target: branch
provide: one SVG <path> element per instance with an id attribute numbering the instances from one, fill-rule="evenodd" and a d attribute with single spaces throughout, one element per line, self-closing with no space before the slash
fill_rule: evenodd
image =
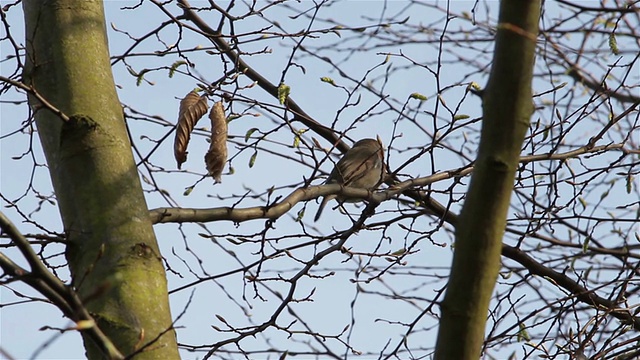
<path id="1" fill-rule="evenodd" d="M 595 81 L 597 80 L 587 78 L 584 74 L 585 71 L 576 63 L 570 60 L 566 53 L 568 52 L 562 50 L 559 45 L 554 42 L 544 31 L 541 35 L 545 37 L 545 39 L 552 47 L 560 57 L 568 66 L 567 74 L 576 81 L 599 94 L 616 99 L 622 102 L 631 103 L 637 103 L 640 101 L 640 97 L 629 94 L 627 95 L 616 92 L 609 89 L 605 86 L 606 77 L 600 82 Z"/>
<path id="2" fill-rule="evenodd" d="M 88 312 L 72 288 L 63 284 L 60 280 L 47 270 L 29 244 L 28 240 L 20 233 L 12 222 L 6 217 L 4 213 L 0 212 L 0 227 L 16 245 L 29 264 L 31 272 L 20 267 L 0 252 L 0 266 L 5 273 L 23 281 L 39 292 L 60 309 L 64 314 L 78 325 L 77 330 L 86 331 L 90 336 L 103 350 L 109 359 L 120 359 L 124 358 L 111 341 L 98 327 L 96 322 Z"/>
<path id="3" fill-rule="evenodd" d="M 41 103 L 43 107 L 51 111 L 52 112 L 65 122 L 69 122 L 69 117 L 65 114 L 59 109 L 50 103 L 31 86 L 25 84 L 5 77 L 0 75 L 0 81 L 7 83 L 13 86 L 23 90 L 29 94 L 33 96 Z"/>
<path id="4" fill-rule="evenodd" d="M 585 12 L 589 11 L 593 12 L 608 13 L 614 12 L 619 13 L 634 13 L 638 11 L 637 7 L 636 9 L 630 2 L 626 7 L 613 8 L 603 7 L 592 7 L 584 6 L 577 4 L 564 0 L 555 0 L 558 2 L 565 5 L 576 8 L 581 12 Z"/>
<path id="5" fill-rule="evenodd" d="M 607 87 L 603 86 L 604 82 L 598 83 L 589 79 L 582 74 L 581 70 L 578 65 L 571 62 L 567 59 L 564 60 L 571 66 L 567 74 L 576 81 L 584 85 L 592 90 L 596 92 L 604 95 L 618 100 L 622 102 L 629 102 L 636 103 L 640 101 L 640 97 L 631 95 L 625 95 L 608 89 Z"/>
<path id="6" fill-rule="evenodd" d="M 585 288 L 569 277 L 561 273 L 555 271 L 539 263 L 520 249 L 503 244 L 502 249 L 502 255 L 517 262 L 529 270 L 531 274 L 538 275 L 559 286 L 565 289 L 575 296 L 580 301 L 599 310 L 605 310 L 617 319 L 621 320 L 626 324 L 632 325 L 635 330 L 640 331 L 640 319 L 627 310 L 617 307 L 615 302 L 598 296 L 595 292 Z"/>
<path id="7" fill-rule="evenodd" d="M 178 0 L 179 7 L 183 9 L 185 18 L 190 21 L 223 53 L 234 63 L 237 69 L 238 73 L 242 73 L 255 82 L 272 97 L 278 99 L 278 86 L 272 83 L 258 72 L 246 63 L 227 41 L 225 41 L 222 34 L 209 26 L 196 12 L 192 10 L 191 6 L 187 0 Z M 291 98 L 287 97 L 283 105 L 294 114 L 294 119 L 302 123 L 324 138 L 344 153 L 349 148 L 335 132 L 319 123 L 309 115 Z M 167 13 L 176 23 L 180 23 L 176 18 Z M 154 3 L 162 8 L 155 0 Z"/>
<path id="8" fill-rule="evenodd" d="M 423 186 L 449 178 L 468 175 L 473 168 L 466 168 L 457 170 L 437 173 L 430 176 L 413 179 L 398 183 L 385 190 L 373 193 L 368 190 L 360 188 L 346 187 L 340 184 L 331 184 L 299 188 L 295 190 L 283 199 L 276 203 L 263 206 L 244 208 L 224 207 L 200 209 L 190 208 L 157 208 L 149 211 L 152 223 L 173 223 L 196 222 L 207 222 L 223 220 L 238 222 L 262 218 L 276 219 L 288 212 L 299 202 L 311 200 L 323 196 L 338 194 L 347 198 L 360 199 L 366 199 L 376 203 L 380 203 L 396 196 L 410 192 L 417 194 L 416 196 L 425 197 L 417 191 L 409 189 Z M 439 203 L 433 207 L 444 209 L 446 208 Z M 435 213 L 439 216 L 443 214 L 439 212 Z"/>
<path id="9" fill-rule="evenodd" d="M 276 326 L 278 317 L 289 305 L 293 301 L 296 288 L 297 288 L 298 280 L 308 274 L 312 268 L 316 266 L 325 257 L 341 250 L 348 239 L 354 234 L 364 227 L 365 220 L 369 217 L 371 212 L 365 210 L 356 222 L 346 231 L 340 235 L 339 239 L 336 243 L 314 255 L 294 276 L 286 280 L 290 285 L 287 294 L 282 299 L 281 303 L 268 320 L 246 331 L 235 331 L 239 334 L 236 337 L 216 342 L 203 358 L 208 359 L 213 356 L 218 349 L 224 345 L 234 343 L 238 344 L 243 339 L 247 337 L 253 337 L 269 327 Z"/>
<path id="10" fill-rule="evenodd" d="M 391 182 L 389 189 L 373 193 L 364 189 L 343 187 L 338 184 L 332 184 L 296 189 L 283 199 L 278 202 L 264 206 L 244 208 L 226 207 L 195 209 L 191 208 L 163 207 L 150 210 L 149 215 L 153 224 L 162 223 L 206 222 L 225 220 L 239 222 L 263 218 L 276 219 L 290 211 L 297 203 L 314 199 L 321 196 L 336 194 L 351 198 L 372 200 L 379 203 L 390 199 L 401 194 L 409 197 L 419 203 L 433 215 L 452 225 L 457 225 L 457 216 L 423 191 L 413 190 L 442 180 L 465 176 L 471 173 L 474 168 L 472 164 L 462 168 L 439 172 L 432 175 L 395 183 Z M 588 144 L 577 149 L 562 153 L 534 155 L 521 157 L 519 162 L 524 163 L 553 160 L 564 160 L 577 157 L 580 155 L 612 150 L 618 150 L 628 154 L 635 151 L 625 149 L 623 144 L 613 144 L 598 146 L 591 146 L 591 139 Z"/>

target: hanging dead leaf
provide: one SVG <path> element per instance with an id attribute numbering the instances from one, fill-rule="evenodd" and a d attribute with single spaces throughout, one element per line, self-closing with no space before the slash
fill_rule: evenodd
<path id="1" fill-rule="evenodd" d="M 212 108 L 209 115 L 211 122 L 211 139 L 209 151 L 205 154 L 205 161 L 208 172 L 208 174 L 214 178 L 216 183 L 221 183 L 221 175 L 227 159 L 227 123 L 222 102 L 216 102 Z"/>
<path id="2" fill-rule="evenodd" d="M 191 133 L 199 119 L 207 112 L 208 108 L 207 100 L 206 96 L 199 96 L 196 91 L 192 91 L 187 94 L 185 98 L 181 100 L 180 105 L 179 114 L 174 143 L 174 154 L 179 170 L 182 164 L 187 160 L 187 148 L 190 138 Z"/>

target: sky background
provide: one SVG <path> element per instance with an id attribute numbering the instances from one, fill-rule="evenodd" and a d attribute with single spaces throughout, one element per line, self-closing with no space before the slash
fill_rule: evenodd
<path id="1" fill-rule="evenodd" d="M 149 56 L 163 44 L 179 43 L 182 49 L 212 46 L 186 30 L 181 40 L 171 25 L 134 49 L 139 55 L 114 64 L 114 75 L 121 101 L 141 113 L 160 117 L 157 126 L 131 118 L 127 121 L 138 151 L 168 171 L 155 173 L 155 179 L 181 207 L 211 207 L 235 204 L 230 195 L 249 194 L 238 206 L 246 207 L 264 204 L 263 192 L 275 185 L 275 195 L 286 195 L 313 173 L 313 168 L 287 160 L 293 141 L 290 129 L 281 129 L 268 136 L 269 146 L 246 147 L 245 133 L 257 127 L 254 137 L 273 128 L 274 117 L 258 109 L 229 123 L 232 173 L 225 172 L 222 184 L 213 185 L 210 178 L 198 183 L 205 170 L 202 158 L 208 147 L 204 130 L 194 135 L 189 146 L 189 158 L 178 173 L 173 156 L 173 141 L 164 141 L 156 150 L 156 141 L 171 132 L 177 116 L 179 99 L 197 86 L 196 80 L 181 73 L 169 79 L 167 69 L 149 72 L 140 85 L 127 67 L 138 72 L 144 68 L 167 67 L 180 58 L 173 54 L 162 57 Z M 296 310 L 309 317 L 315 331 L 337 334 L 356 316 L 351 343 L 356 348 L 371 350 L 390 340 L 394 347 L 405 331 L 403 327 L 390 325 L 382 319 L 410 322 L 424 309 L 422 303 L 398 302 L 369 294 L 388 291 L 390 286 L 405 289 L 407 296 L 417 293 L 426 298 L 435 298 L 438 284 L 447 275 L 451 256 L 452 232 L 440 231 L 428 242 L 421 243 L 407 262 L 429 265 L 420 274 L 398 273 L 389 278 L 395 285 L 380 281 L 362 285 L 368 293 L 355 293 L 352 278 L 369 276 L 352 271 L 368 261 L 373 268 L 384 267 L 385 260 L 357 256 L 347 261 L 342 254 L 333 254 L 317 267 L 318 274 L 334 271 L 340 275 L 302 282 L 296 293 L 300 298 L 314 290 L 314 302 L 296 304 Z M 354 86 L 325 62 L 305 54 L 300 67 L 286 65 L 295 42 L 291 39 L 275 37 L 242 45 L 244 51 L 270 50 L 244 59 L 274 84 L 283 80 L 291 87 L 291 97 L 318 121 L 341 131 L 364 113 L 368 113 L 347 136 L 352 140 L 380 135 L 385 144 L 392 142 L 407 151 L 389 154 L 392 169 L 421 150 L 426 136 L 448 120 L 443 116 L 422 124 L 399 122 L 390 112 L 378 110 L 377 98 L 363 91 L 351 98 L 343 90 L 319 80 L 330 76 L 338 85 Z M 409 100 L 412 116 L 434 111 L 440 86 L 443 101 L 473 119 L 481 115 L 480 99 L 465 95 L 465 87 L 458 84 L 474 81 L 484 87 L 487 78 L 458 58 L 467 54 L 470 62 L 490 64 L 492 41 L 478 44 L 487 54 L 459 49 L 453 54 L 443 52 L 437 81 L 428 69 L 412 66 L 406 59 L 415 59 L 419 63 L 433 61 L 439 52 L 437 42 L 399 48 L 391 44 L 380 45 L 380 51 L 340 53 L 333 60 L 351 77 L 384 84 L 380 91 L 393 95 L 390 106 L 401 108 L 405 105 L 396 99 L 407 99 L 413 92 L 425 95 L 428 101 Z M 246 243 L 236 248 L 224 240 L 237 234 L 254 234 L 264 229 L 264 221 L 256 220 L 237 225 L 225 221 L 209 225 L 206 229 L 197 224 L 160 224 L 154 226 L 163 254 L 177 274 L 168 272 L 170 290 L 192 282 L 198 276 L 217 274 L 256 260 L 260 244 Z M 210 325 L 222 326 L 214 315 L 219 314 L 241 327 L 266 321 L 278 303 L 277 296 L 262 288 L 266 301 L 256 301 L 250 285 L 245 287 L 242 273 L 227 277 L 170 295 L 173 317 L 185 311 L 177 325 L 186 327 L 179 334 L 179 341 L 191 344 L 210 344 L 227 337 L 213 330 Z M 73 331 L 62 333 L 41 327 L 65 328 L 71 325 L 53 306 L 38 301 L 25 303 L 11 291 L 37 296 L 33 291 L 17 283 L 0 289 L 0 344 L 5 352 L 15 358 L 64 359 L 85 358 L 79 334 Z M 58 209 L 46 199 L 52 190 L 38 138 L 22 135 L 2 138 L 0 145 L 0 184 L 3 196 L 20 201 L 20 208 L 46 229 L 62 231 Z M 353 27 L 373 25 L 381 18 L 409 16 L 412 23 L 428 28 L 434 23 L 441 27 L 442 13 L 426 7 L 407 10 L 404 1 L 336 1 L 321 9 L 314 27 L 329 28 L 326 18 Z M 141 36 L 168 18 L 149 2 L 133 12 L 120 10 L 137 3 L 129 1 L 105 1 L 111 56 L 121 55 L 133 44 L 128 35 Z M 308 27 L 307 17 L 292 18 L 297 9 L 305 8 L 304 1 L 292 8 L 283 5 L 270 8 L 264 15 L 237 22 L 237 35 L 269 26 L 268 19 L 275 19 L 290 34 Z M 20 128 L 28 113 L 24 103 L 13 104 L 10 100 L 24 101 L 22 93 L 0 102 L 0 135 L 4 137 Z M 415 177 L 462 166 L 461 159 L 439 148 L 437 157 L 416 162 L 402 172 Z M 362 233 L 348 243 L 353 252 L 396 251 L 416 239 L 396 237 L 393 242 L 382 242 L 377 234 Z M 307 224 L 304 230 L 320 237 L 334 229 L 347 229 L 352 222 L 327 206 L 321 222 Z M 318 206 L 314 201 L 298 205 L 276 223 L 271 236 L 301 233 L 301 225 L 292 220 L 305 205 L 308 219 Z M 223 70 L 218 57 L 194 52 L 190 57 L 197 65 L 193 72 L 210 82 L 220 77 Z M 452 13 L 472 12 L 483 19 L 497 17 L 497 2 L 452 1 Z M 266 344 L 304 350 L 308 346 L 288 340 L 283 333 L 271 332 L 242 342 L 248 349 Z M 267 265 L 262 276 L 294 273 L 301 265 L 290 258 Z M 13 37 L 23 44 L 23 21 L 20 11 L 14 7 L 7 13 Z M 343 32 L 338 45 L 367 48 L 368 40 L 354 32 Z M 23 233 L 40 233 L 36 227 L 23 221 L 14 208 L 3 209 Z M 317 48 L 334 44 L 338 35 L 329 34 L 304 43 Z M 52 264 L 65 264 L 61 247 L 50 246 L 46 253 Z M 149 209 L 171 205 L 157 193 L 147 193 Z M 241 95 L 276 104 L 256 86 Z M 5 59 L 0 65 L 0 71 L 4 76 L 15 68 L 15 62 Z M 308 259 L 317 249 L 306 247 L 294 253 L 297 258 Z M 436 324 L 433 317 L 422 320 L 419 337 Z M 559 10 L 555 3 L 547 2 L 545 15 L 552 19 Z M 478 122 L 457 136 L 477 136 Z M 2 250 L 19 264 L 27 265 L 14 250 Z M 0 43 L 2 58 L 11 53 L 6 40 Z M 435 331 L 429 331 L 426 340 L 425 348 L 435 343 Z M 309 132 L 303 139 L 309 144 L 313 135 L 328 149 L 331 145 Z M 401 68 L 383 83 L 388 66 Z M 215 26 L 218 17 L 204 12 L 201 16 Z M 468 20 L 453 20 L 449 27 L 468 26 Z M 434 226 L 433 218 L 416 226 L 425 230 Z M 534 84 L 534 92 L 548 91 L 548 84 Z M 381 213 L 395 209 L 390 202 L 378 208 Z M 201 358 L 202 354 L 182 353 L 184 359 Z M 230 298 L 240 298 L 245 292 L 249 300 L 240 304 Z M 60 267 L 57 274 L 66 281 L 68 272 Z M 434 185 L 442 191 L 452 184 L 445 182 Z M 323 172 L 331 171 L 330 160 L 322 165 Z M 274 290 L 287 291 L 284 285 L 272 284 Z M 611 196 L 623 196 L 622 190 L 614 189 Z M 197 183 L 188 197 L 182 192 Z M 292 244 L 309 239 L 284 239 Z M 247 165 L 257 151 L 255 166 Z M 237 250 L 236 257 L 228 255 L 229 248 Z M 468 149 L 468 156 L 473 158 L 475 149 Z M 403 53 L 405 58 L 387 55 Z M 44 196 L 36 198 L 33 189 Z M 543 111 L 541 117 L 554 115 Z M 197 266 L 198 258 L 207 260 Z M 542 105 L 545 97 L 536 100 Z M 204 120 L 198 127 L 207 127 Z"/>

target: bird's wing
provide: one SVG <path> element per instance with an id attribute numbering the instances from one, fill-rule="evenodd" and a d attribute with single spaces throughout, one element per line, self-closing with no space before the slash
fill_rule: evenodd
<path id="1" fill-rule="evenodd" d="M 377 150 L 373 151 L 366 148 L 360 148 L 354 147 L 349 151 L 354 152 L 351 156 L 345 156 L 339 160 L 333 171 L 338 173 L 332 178 L 343 181 L 335 181 L 343 184 L 346 186 L 351 186 L 351 184 L 359 182 L 357 181 L 367 174 L 369 169 L 380 166 L 379 161 L 376 161 L 375 157 L 377 156 Z"/>

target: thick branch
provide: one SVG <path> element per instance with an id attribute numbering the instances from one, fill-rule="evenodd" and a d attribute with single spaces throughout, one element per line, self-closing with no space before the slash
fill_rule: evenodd
<path id="1" fill-rule="evenodd" d="M 536 0 L 521 1 L 503 0 L 501 4 L 492 69 L 483 99 L 483 120 L 480 144 L 474 170 L 456 230 L 455 247 L 450 278 L 444 299 L 441 305 L 441 317 L 434 359 L 440 360 L 457 359 L 464 360 L 477 359 L 480 355 L 489 305 L 500 266 L 500 255 L 507 214 L 522 145 L 533 109 L 531 85 L 540 10 L 540 2 Z"/>
<path id="2" fill-rule="evenodd" d="M 614 302 L 599 296 L 593 291 L 588 290 L 569 277 L 545 266 L 537 262 L 531 257 L 521 250 L 510 246 L 502 245 L 502 255 L 513 260 L 524 266 L 532 274 L 540 276 L 559 286 L 573 294 L 579 301 L 584 303 L 597 309 L 606 311 L 616 318 L 621 320 L 628 324 L 632 325 L 635 330 L 640 331 L 640 319 L 627 310 L 618 308 Z"/>

